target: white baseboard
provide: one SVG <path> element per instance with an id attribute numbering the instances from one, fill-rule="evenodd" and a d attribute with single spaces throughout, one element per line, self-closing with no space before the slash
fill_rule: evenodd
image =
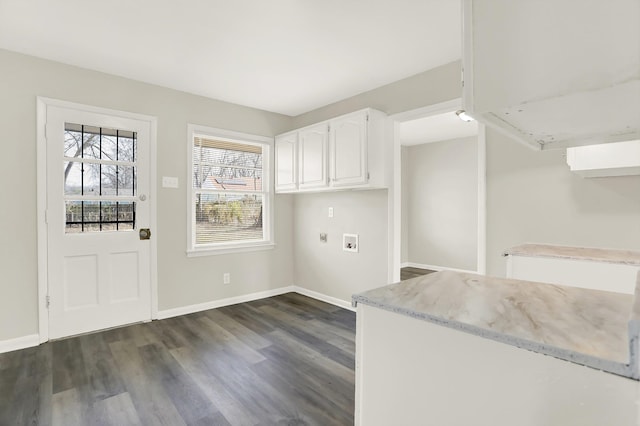
<path id="1" fill-rule="evenodd" d="M 467 270 L 447 267 L 432 265 L 416 263 L 411 262 L 407 262 L 405 267 L 412 267 L 421 269 L 425 269 L 437 271 L 449 271 L 466 273 L 470 273 L 477 274 L 478 272 L 474 270 Z"/>
<path id="2" fill-rule="evenodd" d="M 29 335 L 11 339 L 0 341 L 0 353 L 4 353 L 26 348 L 38 346 L 40 343 L 40 338 L 38 334 L 32 334 L 34 335 Z"/>
<path id="3" fill-rule="evenodd" d="M 329 296 L 304 288 L 296 286 L 288 286 L 275 289 L 203 303 L 176 308 L 158 311 L 158 319 L 164 319 L 217 308 L 261 299 L 279 295 L 291 292 L 295 292 L 351 311 L 355 311 L 350 302 Z M 0 353 L 3 353 L 38 346 L 41 342 L 38 334 L 34 334 L 11 339 L 0 341 Z"/>
<path id="4" fill-rule="evenodd" d="M 234 297 L 228 298 L 192 305 L 158 311 L 158 315 L 157 319 L 164 319 L 197 312 L 252 301 L 295 291 L 295 286 L 288 286 L 275 289 Z"/>
<path id="5" fill-rule="evenodd" d="M 400 264 L 401 269 L 402 268 L 409 267 L 410 265 L 410 263 L 408 262 L 404 262 Z"/>
<path id="6" fill-rule="evenodd" d="M 356 309 L 351 304 L 351 302 L 346 301 L 311 290 L 298 286 L 294 286 L 294 291 L 305 296 L 325 302 L 348 310 L 356 312 Z"/>

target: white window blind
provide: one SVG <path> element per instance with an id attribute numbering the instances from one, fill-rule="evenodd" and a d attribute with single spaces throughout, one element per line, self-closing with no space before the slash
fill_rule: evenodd
<path id="1" fill-rule="evenodd" d="M 269 175 L 266 165 L 265 157 L 268 153 L 268 145 L 248 141 L 232 140 L 194 133 L 192 139 L 192 240 L 191 245 L 193 249 L 224 247 L 240 243 L 255 243 L 268 242 L 269 238 L 269 211 L 269 183 L 264 181 Z"/>

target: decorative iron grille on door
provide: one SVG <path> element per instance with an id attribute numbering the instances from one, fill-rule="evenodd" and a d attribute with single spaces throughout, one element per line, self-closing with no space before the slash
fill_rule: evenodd
<path id="1" fill-rule="evenodd" d="M 64 166 L 65 233 L 73 233 L 134 230 L 136 225 L 136 160 L 137 138 L 136 132 L 69 123 L 65 123 Z"/>

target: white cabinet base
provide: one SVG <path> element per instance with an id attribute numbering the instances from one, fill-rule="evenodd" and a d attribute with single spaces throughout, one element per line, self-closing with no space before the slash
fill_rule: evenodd
<path id="1" fill-rule="evenodd" d="M 356 359 L 356 426 L 414 425 L 458 426 L 463 425 L 486 426 L 600 426 L 604 425 L 635 426 L 639 424 L 640 383 L 632 380 L 437 325 L 358 303 L 357 312 Z"/>

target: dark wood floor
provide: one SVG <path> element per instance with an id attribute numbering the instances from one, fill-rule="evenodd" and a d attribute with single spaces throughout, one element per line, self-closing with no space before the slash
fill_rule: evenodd
<path id="1" fill-rule="evenodd" d="M 44 344 L 36 347 L 0 355 L 0 425 L 291 425 L 352 425 L 354 420 L 354 391 L 355 313 L 293 293 L 165 320 L 131 326 Z"/>
<path id="2" fill-rule="evenodd" d="M 405 268 L 401 268 L 401 279 L 402 281 L 413 278 L 431 273 L 436 272 L 436 271 L 411 267 L 403 267 Z"/>

